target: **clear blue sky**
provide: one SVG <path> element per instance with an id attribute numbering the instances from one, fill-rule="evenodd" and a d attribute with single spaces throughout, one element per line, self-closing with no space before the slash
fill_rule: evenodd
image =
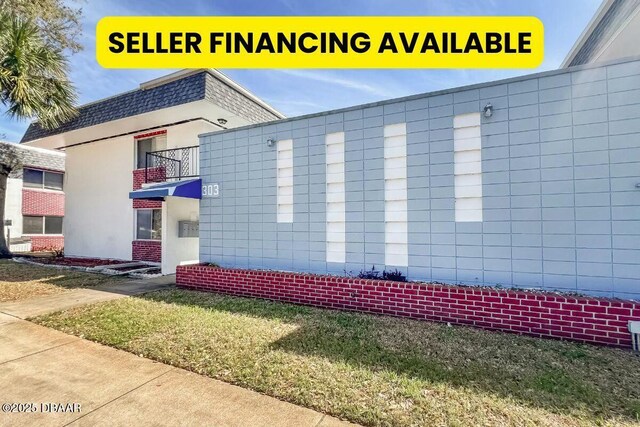
<path id="1" fill-rule="evenodd" d="M 465 85 L 557 68 L 600 4 L 600 0 L 326 0 L 319 1 L 299 0 L 187 0 L 174 1 L 170 0 L 103 0 L 84 2 L 83 37 L 84 51 L 71 57 L 71 78 L 79 91 L 80 105 L 135 88 L 142 82 L 166 74 L 173 70 L 106 70 L 96 63 L 94 49 L 96 24 L 100 18 L 110 15 L 533 15 L 541 19 L 545 27 L 545 61 L 538 70 L 222 70 L 229 76 L 288 116 L 293 116 L 395 97 Z M 19 141 L 28 123 L 12 120 L 0 111 L 0 134 L 4 133 L 9 141 Z"/>

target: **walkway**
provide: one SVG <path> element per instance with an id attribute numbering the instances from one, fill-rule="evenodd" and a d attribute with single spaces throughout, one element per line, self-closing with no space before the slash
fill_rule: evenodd
<path id="1" fill-rule="evenodd" d="M 21 319 L 84 304 L 124 297 L 168 286 L 165 281 L 138 281 L 97 289 L 80 289 L 57 295 L 36 298 L 19 302 L 0 304 L 0 382 L 2 389 L 0 404 L 28 404 L 36 413 L 14 413 L 0 412 L 0 426 L 55 425 L 92 426 L 159 425 L 272 426 L 337 426 L 346 424 L 332 417 L 235 386 L 31 323 Z M 69 410 L 69 412 L 54 412 L 55 408 Z"/>

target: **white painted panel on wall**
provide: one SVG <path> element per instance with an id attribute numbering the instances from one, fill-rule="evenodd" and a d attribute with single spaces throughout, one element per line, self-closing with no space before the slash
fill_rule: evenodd
<path id="1" fill-rule="evenodd" d="M 332 203 L 327 207 L 331 209 L 329 209 L 326 214 L 327 222 L 344 222 L 345 218 L 345 214 L 341 208 L 339 203 Z"/>
<path id="2" fill-rule="evenodd" d="M 403 223 L 401 222 L 389 222 L 386 228 L 386 230 L 390 233 L 403 233 L 405 228 Z"/>
<path id="3" fill-rule="evenodd" d="M 481 119 L 479 111 L 478 113 L 471 113 L 456 115 L 454 118 L 454 128 L 456 129 L 461 128 L 465 128 L 479 126 L 481 125 Z"/>
<path id="4" fill-rule="evenodd" d="M 469 174 L 481 174 L 481 161 L 471 162 L 456 163 L 455 158 L 454 159 L 454 175 L 457 176 Z M 475 150 L 479 152 L 481 150 Z"/>
<path id="5" fill-rule="evenodd" d="M 328 173 L 326 176 L 326 182 L 328 185 L 335 184 L 343 184 L 344 182 L 344 173 Z"/>
<path id="6" fill-rule="evenodd" d="M 278 205 L 278 216 L 284 218 L 292 218 L 293 212 L 293 208 L 292 204 L 287 203 L 283 203 Z M 293 222 L 290 220 L 288 221 L 278 221 L 281 222 Z"/>
<path id="7" fill-rule="evenodd" d="M 482 222 L 482 199 L 478 197 L 473 198 L 465 197 L 457 197 L 455 203 L 455 218 L 456 222 Z M 468 206 L 474 206 L 471 208 Z"/>
<path id="8" fill-rule="evenodd" d="M 386 167 L 389 169 L 401 169 L 406 168 L 406 159 L 404 156 L 404 151 L 400 152 L 399 151 L 398 157 L 391 157 L 387 159 L 386 163 Z"/>
<path id="9" fill-rule="evenodd" d="M 456 152 L 468 150 L 473 150 L 481 148 L 481 138 L 475 138 L 455 138 L 454 149 Z"/>
<path id="10" fill-rule="evenodd" d="M 457 187 L 482 185 L 482 179 L 480 174 L 467 174 L 463 175 L 455 176 L 455 186 Z"/>
<path id="11" fill-rule="evenodd" d="M 478 194 L 482 194 L 482 185 L 478 186 L 469 186 L 455 187 L 455 198 L 478 198 L 479 200 Z"/>
<path id="12" fill-rule="evenodd" d="M 468 140 L 473 139 L 477 136 L 474 130 L 475 126 L 474 127 L 458 128 L 454 128 L 454 139 L 459 140 Z M 471 113 L 474 114 L 476 113 Z"/>
<path id="13" fill-rule="evenodd" d="M 454 162 L 458 164 L 466 163 L 479 162 L 480 160 L 479 149 L 474 149 L 472 150 L 467 150 L 463 151 L 455 152 L 454 157 Z"/>
<path id="14" fill-rule="evenodd" d="M 406 123 L 397 123 L 399 124 L 386 125 L 384 128 L 384 137 L 402 136 L 406 136 Z"/>
<path id="15" fill-rule="evenodd" d="M 481 198 L 477 197 L 469 197 L 467 198 L 462 198 L 456 201 L 456 209 L 474 211 L 482 208 L 482 202 Z"/>
<path id="16" fill-rule="evenodd" d="M 293 140 L 289 139 L 287 140 L 281 140 L 277 142 L 277 223 L 293 223 Z"/>
<path id="17" fill-rule="evenodd" d="M 407 203 L 407 176 L 406 135 L 406 123 L 397 124 L 384 126 L 384 169 L 385 187 L 385 264 L 389 266 L 408 266 Z"/>
<path id="18" fill-rule="evenodd" d="M 386 210 L 390 212 L 398 212 L 403 213 L 407 211 L 407 199 L 401 199 L 399 194 L 397 194 L 401 192 L 397 192 L 392 195 L 398 199 L 387 199 L 386 204 Z"/>
<path id="19" fill-rule="evenodd" d="M 397 190 L 407 191 L 406 190 L 406 180 L 400 179 L 394 179 L 392 180 L 388 180 L 386 181 L 385 190 L 386 192 L 391 193 Z"/>
<path id="20" fill-rule="evenodd" d="M 341 193 L 336 190 L 329 190 L 329 188 L 327 188 L 326 199 L 327 203 L 336 203 L 343 202 L 345 201 L 345 197 L 344 193 Z"/>
<path id="21" fill-rule="evenodd" d="M 329 133 L 325 137 L 326 161 L 326 262 L 344 263 L 346 260 L 346 226 L 345 203 L 345 166 L 344 157 L 345 155 L 344 132 Z"/>
<path id="22" fill-rule="evenodd" d="M 385 167 L 385 179 L 388 180 L 398 179 L 401 180 L 406 181 L 406 157 L 402 167 Z M 394 158 L 389 160 L 395 160 Z M 385 162 L 386 164 L 386 159 Z"/>
<path id="23" fill-rule="evenodd" d="M 455 206 L 455 222 L 481 222 L 483 218 L 482 205 L 482 181 L 481 142 L 481 117 L 479 112 L 458 115 L 454 117 L 454 184 Z"/>
<path id="24" fill-rule="evenodd" d="M 280 197 L 281 196 L 292 196 L 293 194 L 293 190 L 292 186 L 279 186 Z"/>

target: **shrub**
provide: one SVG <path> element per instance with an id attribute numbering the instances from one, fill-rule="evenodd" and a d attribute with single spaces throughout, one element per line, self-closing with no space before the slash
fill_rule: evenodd
<path id="1" fill-rule="evenodd" d="M 390 271 L 385 270 L 381 272 L 376 269 L 374 264 L 371 270 L 361 270 L 357 277 L 363 279 L 379 279 L 393 281 L 403 282 L 407 282 L 407 278 L 402 272 L 397 269 Z"/>
<path id="2" fill-rule="evenodd" d="M 361 270 L 357 277 L 363 279 L 379 279 L 380 277 L 380 272 L 375 269 L 375 265 L 373 265 L 371 270 Z"/>
<path id="3" fill-rule="evenodd" d="M 392 271 L 383 271 L 382 276 L 383 279 L 386 280 L 402 282 L 407 282 L 407 278 L 406 277 L 402 272 L 397 269 L 396 269 Z"/>
<path id="4" fill-rule="evenodd" d="M 46 246 L 48 247 L 43 247 L 33 252 L 48 252 L 52 253 L 53 256 L 57 258 L 62 257 L 64 257 L 64 247 L 50 246 Z"/>

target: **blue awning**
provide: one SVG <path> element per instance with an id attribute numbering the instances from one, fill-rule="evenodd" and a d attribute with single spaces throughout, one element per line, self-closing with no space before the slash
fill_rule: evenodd
<path id="1" fill-rule="evenodd" d="M 201 199 L 202 190 L 201 185 L 201 179 L 196 179 L 183 180 L 152 185 L 129 193 L 129 199 L 162 200 L 168 196 L 189 198 L 196 199 Z"/>

